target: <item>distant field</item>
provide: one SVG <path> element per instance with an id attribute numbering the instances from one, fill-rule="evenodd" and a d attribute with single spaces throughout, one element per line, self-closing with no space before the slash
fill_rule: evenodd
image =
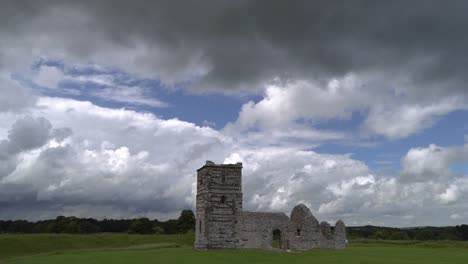
<path id="1" fill-rule="evenodd" d="M 118 263 L 194 263 L 212 264 L 235 263 L 266 263 L 270 264 L 279 263 L 318 263 L 322 264 L 345 263 L 370 263 L 399 263 L 403 264 L 416 263 L 426 264 L 435 263 L 468 263 L 468 243 L 462 242 L 428 242 L 406 241 L 383 241 L 361 240 L 352 241 L 349 249 L 345 251 L 319 250 L 303 253 L 283 253 L 255 250 L 192 251 L 191 246 L 194 236 L 188 235 L 169 236 L 149 235 L 126 235 L 120 234 L 110 235 L 0 235 L 0 259 L 5 263 L 71 263 Z"/>
<path id="2" fill-rule="evenodd" d="M 123 248 L 144 247 L 150 247 L 155 245 L 160 246 L 181 246 L 185 245 L 188 246 L 193 244 L 193 235 L 139 235 L 117 234 L 103 234 L 81 235 L 59 234 L 61 235 L 51 234 L 31 234 L 23 235 L 13 234 L 9 235 L 0 234 L 0 261 L 12 257 L 25 256 L 48 253 L 54 253 L 75 250 L 93 250 Z"/>

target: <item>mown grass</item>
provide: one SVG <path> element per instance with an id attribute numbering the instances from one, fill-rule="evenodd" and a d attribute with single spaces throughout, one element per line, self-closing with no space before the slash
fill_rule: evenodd
<path id="1" fill-rule="evenodd" d="M 388 245 L 407 246 L 423 248 L 463 248 L 468 249 L 468 242 L 464 241 L 453 241 L 449 240 L 435 241 L 430 241 L 408 240 L 388 240 L 366 239 L 355 239 L 351 241 L 353 246 L 375 246 Z"/>
<path id="2" fill-rule="evenodd" d="M 193 234 L 177 235 L 141 235 L 119 234 L 102 234 L 82 235 L 60 234 L 0 234 L 0 261 L 12 257 L 25 256 L 74 250 L 94 250 L 105 249 L 126 248 L 145 245 L 150 245 L 171 244 L 179 246 L 188 246 L 193 244 Z"/>
<path id="3" fill-rule="evenodd" d="M 438 242 L 404 241 L 363 240 L 351 241 L 349 249 L 344 251 L 326 250 L 315 250 L 303 253 L 285 253 L 257 250 L 231 250 L 197 251 L 192 250 L 193 235 L 169 236 L 150 235 L 146 236 L 115 234 L 117 235 L 92 235 L 86 236 L 76 235 L 32 235 L 26 236 L 10 235 L 9 241 L 4 235 L 0 235 L 0 256 L 4 256 L 3 246 L 13 239 L 15 243 L 8 247 L 20 253 L 15 255 L 9 253 L 10 259 L 4 259 L 5 263 L 29 264 L 36 263 L 77 263 L 110 263 L 114 264 L 133 263 L 139 264 L 154 263 L 187 263 L 194 264 L 201 263 L 205 264 L 254 263 L 266 263 L 270 264 L 281 263 L 293 264 L 310 263 L 330 264 L 341 263 L 353 264 L 380 263 L 384 264 L 391 263 L 401 264 L 468 263 L 468 243 L 464 242 L 444 241 Z M 26 246 L 37 241 L 42 241 L 42 246 Z M 17 257 L 39 253 L 43 254 L 24 257 Z"/>

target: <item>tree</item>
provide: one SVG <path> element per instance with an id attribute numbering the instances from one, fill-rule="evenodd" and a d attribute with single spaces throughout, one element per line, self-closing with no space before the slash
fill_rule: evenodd
<path id="1" fill-rule="evenodd" d="M 396 231 L 392 232 L 392 233 L 389 238 L 391 240 L 408 240 L 409 238 L 407 233 L 403 231 Z"/>
<path id="2" fill-rule="evenodd" d="M 417 233 L 415 237 L 416 240 L 430 240 L 434 239 L 434 235 L 432 231 L 427 229 L 423 229 L 423 230 L 417 232 Z"/>
<path id="3" fill-rule="evenodd" d="M 67 233 L 74 234 L 80 233 L 80 228 L 79 224 L 75 221 L 70 221 L 66 226 L 64 230 L 62 230 L 63 233 Z"/>
<path id="4" fill-rule="evenodd" d="M 84 234 L 92 233 L 96 233 L 100 231 L 99 227 L 94 221 L 90 220 L 82 220 L 84 221 L 80 221 L 79 226 L 80 233 L 86 233 Z"/>
<path id="5" fill-rule="evenodd" d="M 164 230 L 161 226 L 157 225 L 153 225 L 153 233 L 156 234 L 164 234 Z"/>
<path id="6" fill-rule="evenodd" d="M 138 218 L 140 219 L 135 219 L 130 226 L 129 231 L 131 232 L 129 233 L 146 234 L 150 234 L 154 232 L 152 222 L 147 218 Z"/>
<path id="7" fill-rule="evenodd" d="M 175 234 L 179 232 L 178 229 L 178 224 L 177 226 L 178 221 L 176 220 L 167 220 L 169 221 L 161 222 L 161 226 L 164 230 L 164 233 L 167 234 Z"/>
<path id="8" fill-rule="evenodd" d="M 468 240 L 468 225 L 466 225 L 464 224 L 460 226 L 456 226 L 456 230 L 457 234 L 460 238 L 460 239 L 465 241 Z"/>
<path id="9" fill-rule="evenodd" d="M 181 214 L 177 221 L 177 228 L 179 233 L 186 233 L 190 230 L 194 230 L 195 228 L 195 217 L 193 211 L 189 210 L 183 210 L 181 213 Z"/>
<path id="10" fill-rule="evenodd" d="M 382 231 L 376 231 L 374 235 L 376 239 L 385 239 L 386 237 L 384 232 Z"/>

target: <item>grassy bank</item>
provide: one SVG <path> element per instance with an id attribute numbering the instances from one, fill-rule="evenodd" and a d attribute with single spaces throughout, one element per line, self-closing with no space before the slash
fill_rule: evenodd
<path id="1" fill-rule="evenodd" d="M 399 241 L 377 240 L 352 240 L 349 249 L 344 251 L 326 250 L 318 250 L 302 253 L 285 253 L 257 250 L 235 250 L 193 251 L 191 247 L 193 242 L 193 235 L 136 235 L 114 234 L 100 234 L 98 235 L 0 235 L 0 256 L 5 263 L 29 264 L 38 263 L 46 263 L 50 264 L 59 263 L 100 263 L 105 264 L 134 263 L 138 264 L 155 263 L 228 264 L 233 263 L 267 263 L 272 264 L 279 263 L 312 263 L 329 264 L 342 263 L 403 264 L 468 263 L 468 243 L 455 241 Z"/>
<path id="2" fill-rule="evenodd" d="M 193 234 L 179 235 L 140 235 L 118 234 L 104 234 L 82 235 L 56 234 L 27 234 L 23 235 L 15 234 L 2 234 L 0 237 L 0 261 L 9 258 L 14 257 L 74 250 L 79 250 L 123 248 L 148 245 L 171 244 L 181 246 L 188 246 L 193 244 Z"/>
<path id="3" fill-rule="evenodd" d="M 341 263 L 354 264 L 370 263 L 375 264 L 444 264 L 448 263 L 455 264 L 468 263 L 468 250 L 459 248 L 418 248 L 405 246 L 385 245 L 367 247 L 352 247 L 346 251 L 318 250 L 302 253 L 283 253 L 255 250 L 236 250 L 204 251 L 200 252 L 194 251 L 189 247 L 170 248 L 134 249 L 103 251 L 73 252 L 12 259 L 6 263 L 27 264 L 57 264 L 61 263 L 74 264 L 88 263 L 117 264 L 133 263 L 138 264 L 162 263 L 221 264 L 248 263 L 267 263 L 272 264 L 291 263 L 300 264 L 304 263 L 337 264 Z"/>

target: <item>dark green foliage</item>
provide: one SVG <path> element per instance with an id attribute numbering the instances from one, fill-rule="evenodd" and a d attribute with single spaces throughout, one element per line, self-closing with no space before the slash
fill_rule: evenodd
<path id="1" fill-rule="evenodd" d="M 407 233 L 403 231 L 394 231 L 394 233 L 393 231 L 389 237 L 390 240 L 409 240 L 409 237 Z"/>
<path id="2" fill-rule="evenodd" d="M 147 218 L 138 218 L 140 219 L 135 219 L 130 226 L 129 232 L 131 233 L 142 234 L 151 234 L 154 232 L 153 227 L 153 223 Z"/>
<path id="3" fill-rule="evenodd" d="M 462 239 L 460 240 L 468 241 L 468 225 L 463 225 L 459 226 L 456 226 L 456 231 L 457 235 Z"/>
<path id="4" fill-rule="evenodd" d="M 178 232 L 183 233 L 185 233 L 191 230 L 194 230 L 195 226 L 195 217 L 194 213 L 190 210 L 183 210 L 181 213 L 181 214 L 177 221 L 177 226 Z"/>
<path id="5" fill-rule="evenodd" d="M 103 232 L 108 232 L 115 233 L 126 232 L 130 229 L 130 225 L 131 225 L 133 221 L 132 219 L 126 220 L 128 219 L 113 220 L 115 219 L 105 219 L 97 223 L 102 233 Z"/>
<path id="6" fill-rule="evenodd" d="M 165 222 L 161 222 L 160 225 L 163 229 L 165 234 L 174 234 L 178 233 L 178 227 L 177 225 L 178 221 L 176 220 L 169 220 Z"/>
<path id="7" fill-rule="evenodd" d="M 364 238 L 386 240 L 462 240 L 468 240 L 468 225 L 460 225 L 462 226 L 450 227 L 425 227 L 403 228 L 393 228 L 372 226 L 352 227 L 347 227 L 347 234 L 349 238 Z"/>
<path id="8" fill-rule="evenodd" d="M 434 236 L 434 234 L 431 230 L 425 229 L 417 233 L 415 237 L 416 240 L 433 240 Z"/>
<path id="9" fill-rule="evenodd" d="M 32 222 L 21 220 L 8 220 L 6 221 L 0 220 L 0 233 L 21 233 L 25 234 L 32 233 L 59 233 L 78 234 L 107 233 L 123 233 L 148 234 L 173 234 L 186 233 L 195 229 L 195 216 L 191 210 L 183 210 L 178 220 L 170 220 L 163 222 L 156 220 L 151 220 L 147 218 L 129 219 L 105 219 L 100 221 L 92 218 L 81 218 L 60 216 L 55 219 Z"/>

